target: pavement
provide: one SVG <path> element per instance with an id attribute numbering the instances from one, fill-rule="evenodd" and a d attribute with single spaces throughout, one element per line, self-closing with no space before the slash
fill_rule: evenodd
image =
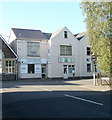
<path id="1" fill-rule="evenodd" d="M 25 80 L 11 81 L 4 81 L 1 83 L 0 84 L 2 84 L 2 88 L 9 88 L 14 85 L 15 86 L 28 83 L 29 85 L 32 84 L 30 85 L 34 84 L 37 85 L 35 84 L 39 85 L 38 84 L 42 85 L 55 84 L 53 83 L 57 84 L 62 85 L 62 86 L 66 84 L 71 85 L 72 88 L 74 84 L 76 86 L 80 85 L 81 88 L 84 88 L 88 90 L 95 91 L 110 91 L 112 90 L 112 86 L 110 86 L 107 84 L 98 85 L 94 85 L 93 80 L 94 79 L 82 79 L 78 80 L 68 79 L 70 80 L 66 79 L 65 80 L 61 79 L 50 79 L 52 80 L 48 79 L 27 79 L 29 80 Z"/>
<path id="2" fill-rule="evenodd" d="M 112 90 L 112 86 L 111 86 L 107 84 L 98 85 L 94 85 L 93 80 L 94 79 L 84 79 L 80 80 L 74 81 L 75 83 L 80 84 L 81 84 L 80 87 L 86 88 L 86 89 L 94 91 L 108 91 Z"/>

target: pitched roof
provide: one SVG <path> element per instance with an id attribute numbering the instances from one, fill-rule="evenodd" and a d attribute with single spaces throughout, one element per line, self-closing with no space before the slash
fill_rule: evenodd
<path id="1" fill-rule="evenodd" d="M 84 32 L 80 33 L 73 35 L 79 40 L 81 40 L 86 34 L 87 36 L 87 32 Z"/>
<path id="2" fill-rule="evenodd" d="M 49 40 L 52 35 L 52 33 L 43 33 Z"/>
<path id="3" fill-rule="evenodd" d="M 12 29 L 14 33 L 18 39 L 33 39 L 40 40 L 44 40 L 48 39 L 46 35 L 44 34 L 39 30 L 25 29 L 16 28 L 12 28 Z"/>
<path id="4" fill-rule="evenodd" d="M 11 48 L 4 38 L 0 35 L 0 39 L 2 42 L 2 51 L 4 54 L 6 59 L 7 58 L 18 58 L 18 56 L 16 54 Z"/>
<path id="5" fill-rule="evenodd" d="M 59 33 L 65 28 L 67 27 L 64 27 L 60 29 L 53 33 L 52 32 L 51 38 L 55 37 L 58 33 Z"/>

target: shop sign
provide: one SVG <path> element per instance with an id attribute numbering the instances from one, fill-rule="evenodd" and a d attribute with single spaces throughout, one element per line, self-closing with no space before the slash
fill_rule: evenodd
<path id="1" fill-rule="evenodd" d="M 35 66 L 35 73 L 41 73 L 41 65 L 37 64 Z"/>
<path id="2" fill-rule="evenodd" d="M 21 63 L 24 64 L 38 64 L 38 63 L 42 64 L 46 64 L 47 63 L 47 59 L 41 58 L 37 58 L 39 59 L 21 59 Z"/>
<path id="3" fill-rule="evenodd" d="M 21 65 L 21 73 L 27 73 L 28 71 L 27 65 Z"/>
<path id="4" fill-rule="evenodd" d="M 74 59 L 73 61 L 73 58 L 71 58 L 59 57 L 58 60 L 59 63 L 73 63 Z"/>

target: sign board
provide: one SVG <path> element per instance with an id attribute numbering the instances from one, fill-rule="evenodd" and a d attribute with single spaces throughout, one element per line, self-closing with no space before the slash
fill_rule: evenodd
<path id="1" fill-rule="evenodd" d="M 40 64 L 36 64 L 35 67 L 35 73 L 41 73 L 41 65 Z"/>
<path id="2" fill-rule="evenodd" d="M 24 64 L 38 64 L 38 63 L 42 64 L 46 64 L 47 63 L 47 59 L 41 58 L 32 59 L 34 58 L 30 59 L 21 59 L 21 63 Z"/>
<path id="3" fill-rule="evenodd" d="M 69 58 L 59 57 L 58 60 L 59 63 L 72 63 L 73 62 L 73 58 Z"/>
<path id="4" fill-rule="evenodd" d="M 21 65 L 21 73 L 27 73 L 28 71 L 27 65 Z"/>
<path id="5" fill-rule="evenodd" d="M 96 55 L 92 55 L 91 58 L 92 61 L 95 62 L 96 62 L 97 58 Z"/>

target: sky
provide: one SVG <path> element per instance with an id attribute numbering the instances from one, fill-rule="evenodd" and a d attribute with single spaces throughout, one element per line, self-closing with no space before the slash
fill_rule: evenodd
<path id="1" fill-rule="evenodd" d="M 7 40 L 10 33 L 11 28 L 16 28 L 33 29 L 40 30 L 43 32 L 53 33 L 54 32 L 61 28 L 66 26 L 70 31 L 74 34 L 87 31 L 86 30 L 86 25 L 84 21 L 84 18 L 82 10 L 80 7 L 81 0 L 80 2 L 72 2 L 74 1 L 66 2 L 63 1 L 59 2 L 38 2 L 34 1 L 26 2 L 17 2 L 19 1 L 13 2 L 15 1 L 10 2 L 6 1 L 7 2 L 0 2 L 0 12 L 1 10 L 0 17 L 0 34 Z"/>

